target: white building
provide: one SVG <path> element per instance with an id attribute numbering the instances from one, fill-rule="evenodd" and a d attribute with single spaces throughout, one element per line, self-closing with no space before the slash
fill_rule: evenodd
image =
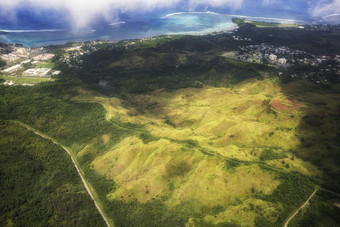
<path id="1" fill-rule="evenodd" d="M 61 72 L 62 71 L 56 71 L 51 74 L 54 76 L 59 75 Z"/>
<path id="2" fill-rule="evenodd" d="M 44 61 L 52 59 L 54 56 L 54 54 L 41 54 L 43 55 L 39 55 L 32 58 L 36 61 Z"/>
<path id="3" fill-rule="evenodd" d="M 285 58 L 280 58 L 279 60 L 278 58 L 278 63 L 282 65 L 285 65 L 287 63 L 287 59 Z"/>
<path id="4" fill-rule="evenodd" d="M 26 55 L 27 53 L 27 52 L 26 48 L 17 48 L 15 51 L 16 54 L 19 55 Z"/>
<path id="5" fill-rule="evenodd" d="M 46 68 L 39 68 L 37 69 L 29 69 L 24 72 L 23 75 L 27 76 L 42 77 L 46 77 L 47 75 L 51 70 L 52 69 Z"/>
<path id="6" fill-rule="evenodd" d="M 7 73 L 11 73 L 15 72 L 21 68 L 21 64 L 16 64 L 18 65 L 15 65 L 11 67 L 4 70 L 2 71 Z"/>
<path id="7" fill-rule="evenodd" d="M 13 81 L 8 81 L 10 82 L 5 81 L 7 82 L 4 82 L 4 86 L 5 85 L 11 86 L 15 84 Z"/>
<path id="8" fill-rule="evenodd" d="M 10 54 L 1 55 L 0 58 L 8 63 L 8 62 L 12 62 L 17 60 L 21 58 L 20 57 L 14 54 L 10 53 Z"/>
<path id="9" fill-rule="evenodd" d="M 277 56 L 273 54 L 270 54 L 269 56 L 269 60 L 274 61 L 278 60 L 277 59 Z"/>

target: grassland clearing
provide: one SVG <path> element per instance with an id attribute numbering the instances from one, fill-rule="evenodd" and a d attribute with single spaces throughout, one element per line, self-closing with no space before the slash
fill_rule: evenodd
<path id="1" fill-rule="evenodd" d="M 12 76 L 8 76 L 0 75 L 0 78 L 2 78 L 6 80 L 7 81 L 11 81 L 15 83 L 13 84 L 23 85 L 27 84 L 31 84 L 35 85 L 40 83 L 50 81 L 54 81 L 54 79 L 48 78 L 34 78 L 30 77 Z"/>
<path id="2" fill-rule="evenodd" d="M 107 144 L 105 153 L 97 152 L 95 146 L 87 145 L 78 155 L 82 156 L 89 154 L 96 157 L 90 164 L 91 168 L 107 179 L 113 180 L 117 185 L 105 195 L 109 201 L 121 201 L 125 203 L 147 203 L 160 200 L 170 209 L 189 201 L 197 207 L 196 213 L 202 208 L 212 209 L 217 206 L 223 207 L 215 216 L 205 215 L 204 222 L 216 224 L 226 222 L 242 224 L 247 223 L 254 223 L 259 214 L 272 222 L 278 221 L 278 217 L 283 208 L 280 204 L 256 198 L 256 195 L 271 195 L 281 183 L 276 171 L 291 173 L 296 172 L 311 176 L 322 176 L 321 171 L 310 163 L 295 156 L 291 151 L 297 149 L 301 144 L 297 129 L 304 114 L 303 110 L 307 103 L 287 97 L 280 87 L 270 80 L 259 81 L 251 79 L 231 88 L 216 88 L 212 87 L 179 89 L 175 91 L 158 90 L 147 94 L 129 94 L 125 100 L 113 97 L 108 97 L 81 89 L 73 100 L 99 103 L 106 109 L 106 121 L 120 121 L 143 125 L 143 136 L 138 128 L 132 135 L 110 146 L 109 136 L 103 134 L 100 139 L 101 143 Z M 263 158 L 266 151 L 268 153 L 267 158 Z"/>

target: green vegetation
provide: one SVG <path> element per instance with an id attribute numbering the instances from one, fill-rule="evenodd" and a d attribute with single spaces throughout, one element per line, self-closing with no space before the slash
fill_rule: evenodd
<path id="1" fill-rule="evenodd" d="M 291 28 L 299 26 L 296 24 L 290 24 L 280 23 L 276 23 L 262 22 L 255 21 L 251 22 L 247 22 L 253 24 L 257 27 L 265 28 L 268 27 L 283 27 L 288 28 L 286 27 Z"/>
<path id="2" fill-rule="evenodd" d="M 280 185 L 277 187 L 271 195 L 259 196 L 264 200 L 276 203 L 280 203 L 283 207 L 283 211 L 280 217 L 279 222 L 283 223 L 284 220 L 292 210 L 292 207 L 298 208 L 311 194 L 315 189 L 315 184 L 314 179 L 303 175 L 299 173 L 295 172 L 288 174 L 283 172 L 279 174 L 279 178 L 281 181 Z"/>
<path id="3" fill-rule="evenodd" d="M 37 84 L 42 82 L 53 81 L 54 81 L 54 79 L 46 78 L 32 78 L 24 77 L 20 77 L 19 79 L 18 77 L 16 81 L 15 79 L 15 83 L 18 84 L 22 85 L 23 84 Z"/>
<path id="4" fill-rule="evenodd" d="M 274 68 L 220 57 L 222 51 L 236 51 L 238 45 L 229 34 L 197 37 L 187 36 L 163 37 L 141 41 L 130 41 L 96 44 L 97 51 L 89 55 L 82 55 L 83 64 L 71 67 L 59 60 L 65 54 L 56 47 L 49 47 L 58 53 L 53 60 L 55 67 L 63 72 L 56 81 L 39 84 L 33 87 L 12 87 L 0 86 L 0 119 L 21 121 L 50 136 L 70 148 L 85 177 L 91 184 L 105 212 L 117 226 L 208 226 L 212 225 L 231 226 L 274 226 L 282 224 L 289 214 L 302 204 L 318 185 L 339 192 L 339 126 L 338 106 L 339 94 L 335 88 L 315 86 L 299 81 L 281 83 L 276 77 L 278 70 Z M 255 43 L 265 40 L 273 44 L 302 45 L 307 49 L 314 45 L 298 38 L 310 35 L 320 38 L 324 35 L 304 31 L 285 41 L 284 37 L 292 34 L 294 29 L 284 31 L 277 28 L 262 29 L 249 24 L 240 28 L 236 35 L 250 34 Z M 15 146 L 36 147 L 25 141 L 38 140 L 32 133 L 22 130 L 17 134 L 13 133 L 10 140 L 3 136 L 4 141 L 21 141 Z M 40 138 L 46 145 L 37 144 L 37 149 L 47 152 L 61 149 Z M 302 223 L 310 223 L 311 214 L 296 219 Z M 73 171 L 72 164 L 66 162 L 60 165 L 68 172 Z M 6 209 L 3 222 L 11 221 L 12 213 Z M 52 174 L 60 166 L 57 161 L 47 172 Z M 19 155 L 22 163 L 31 163 L 29 157 Z M 325 52 L 328 47 L 316 46 L 315 52 Z M 12 124 L 5 120 L 3 128 L 14 128 Z M 100 79 L 107 81 L 107 86 L 99 86 Z M 91 43 L 82 47 L 86 50 L 92 50 Z M 56 158 L 48 153 L 49 163 Z M 331 216 L 334 210 L 327 206 Z M 3 152 L 11 152 L 6 146 Z M 9 193 L 10 187 L 1 193 Z M 43 190 L 41 196 L 48 197 Z"/>
<path id="5" fill-rule="evenodd" d="M 291 28 L 298 27 L 298 24 L 291 24 L 279 23 L 275 23 L 262 21 L 248 21 L 244 19 L 238 18 L 233 18 L 232 21 L 241 27 L 244 27 L 246 23 L 247 24 L 255 25 L 256 27 L 263 28 Z"/>
<path id="6" fill-rule="evenodd" d="M 267 149 L 263 150 L 260 156 L 260 160 L 263 161 L 278 159 L 287 158 L 287 155 L 283 153 L 282 154 L 278 154 L 271 149 Z"/>
<path id="7" fill-rule="evenodd" d="M 239 25 L 245 23 L 246 23 L 245 19 L 237 18 L 232 18 L 232 22 L 235 23 Z"/>
<path id="8" fill-rule="evenodd" d="M 37 68 L 49 68 L 53 69 L 55 65 L 54 64 L 53 62 L 49 61 L 45 62 L 40 63 L 42 64 L 37 65 L 36 69 Z"/>
<path id="9" fill-rule="evenodd" d="M 0 132 L 1 136 L 0 141 L 1 152 L 0 159 L 0 177 L 1 190 L 0 194 L 1 198 L 0 225 L 3 226 L 89 226 L 103 226 L 104 224 L 90 197 L 88 195 L 82 183 L 67 154 L 59 147 L 27 130 L 16 124 L 1 120 L 0 123 Z"/>
<path id="10" fill-rule="evenodd" d="M 332 194 L 328 192 L 323 191 L 319 191 L 316 195 L 310 202 L 308 209 L 306 209 L 301 212 L 292 220 L 290 226 L 321 226 L 319 225 L 328 226 L 335 226 L 340 222 L 339 213 L 339 207 L 337 207 L 339 203 L 339 197 Z"/>
<path id="11" fill-rule="evenodd" d="M 20 85 L 29 84 L 35 85 L 44 82 L 51 82 L 55 81 L 55 79 L 45 78 L 33 77 L 15 76 L 4 75 L 0 75 L 0 80 L 8 81 L 12 81 L 16 84 Z"/>
<path id="12" fill-rule="evenodd" d="M 5 66 L 6 66 L 6 62 L 1 59 L 0 60 L 0 68 L 1 68 Z"/>

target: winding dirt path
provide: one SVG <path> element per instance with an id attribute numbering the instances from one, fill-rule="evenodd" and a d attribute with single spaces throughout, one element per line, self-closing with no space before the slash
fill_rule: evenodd
<path id="1" fill-rule="evenodd" d="M 284 224 L 284 227 L 288 227 L 289 222 L 298 214 L 300 210 L 307 206 L 309 202 L 314 196 L 316 193 L 316 192 L 320 191 L 324 191 L 340 197 L 340 194 L 334 192 L 326 189 L 320 188 L 318 189 L 316 189 L 307 200 L 304 204 L 303 204 L 288 218 Z"/>
<path id="2" fill-rule="evenodd" d="M 64 146 L 54 139 L 42 133 L 28 125 L 22 122 L 18 121 L 12 121 L 15 123 L 19 124 L 24 127 L 38 135 L 43 138 L 49 140 L 55 144 L 63 148 L 67 153 L 70 157 L 73 163 L 73 164 L 77 171 L 83 183 L 83 184 L 94 203 L 98 211 L 102 217 L 108 227 L 112 227 L 111 226 L 100 207 L 97 202 L 90 189 L 75 161 L 69 149 Z"/>
<path id="3" fill-rule="evenodd" d="M 309 203 L 310 199 L 312 199 L 316 193 L 316 192 L 320 190 L 321 189 L 316 189 L 306 201 L 306 202 L 299 207 L 288 219 L 284 224 L 284 227 L 287 227 L 290 221 L 298 214 L 301 209 L 302 209 Z"/>

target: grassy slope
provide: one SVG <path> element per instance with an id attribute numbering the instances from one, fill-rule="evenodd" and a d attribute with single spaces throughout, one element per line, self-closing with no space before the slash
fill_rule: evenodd
<path id="1" fill-rule="evenodd" d="M 210 223 L 249 224 L 253 225 L 264 220 L 272 222 L 281 222 L 292 208 L 288 205 L 293 201 L 294 206 L 307 195 L 313 187 L 307 176 L 296 175 L 295 171 L 310 176 L 318 176 L 322 173 L 311 164 L 295 156 L 292 152 L 300 147 L 298 128 L 307 104 L 302 101 L 294 100 L 289 101 L 279 86 L 269 80 L 248 80 L 231 89 L 208 87 L 199 89 L 189 88 L 172 92 L 161 90 L 146 94 L 132 94 L 124 100 L 106 97 L 85 89 L 64 84 L 42 85 L 35 88 L 6 88 L 2 101 L 5 106 L 13 108 L 11 116 L 34 126 L 56 138 L 71 147 L 75 151 L 88 179 L 95 188 L 107 211 L 118 226 L 128 222 L 132 225 L 154 225 L 153 219 L 160 223 L 172 225 L 193 222 L 197 224 L 205 221 Z M 296 178 L 305 186 L 302 190 L 294 184 Z M 17 94 L 28 94 L 18 98 Z M 287 189 L 293 194 L 286 194 Z M 45 108 L 51 111 L 40 111 Z M 290 89 L 294 89 L 294 85 L 290 85 Z M 130 104 L 126 100 L 134 100 Z"/>
<path id="2" fill-rule="evenodd" d="M 219 205 L 223 211 L 216 216 L 204 215 L 206 221 L 214 223 L 240 221 L 240 224 L 254 223 L 256 217 L 263 216 L 274 222 L 278 220 L 279 214 L 285 212 L 280 204 L 269 203 L 265 200 L 258 199 L 257 195 L 270 195 L 282 181 L 277 179 L 277 170 L 286 173 L 295 171 L 312 176 L 320 176 L 321 172 L 311 164 L 296 157 L 291 151 L 296 149 L 300 144 L 296 129 L 303 115 L 301 111 L 306 104 L 288 101 L 278 85 L 268 80 L 261 81 L 249 80 L 231 89 L 209 87 L 201 89 L 181 89 L 174 92 L 158 91 L 145 95 L 134 95 L 128 98 L 134 101 L 134 108 L 125 107 L 119 99 L 93 95 L 83 90 L 75 100 L 101 103 L 107 112 L 106 119 L 119 119 L 124 122 L 132 122 L 145 125 L 149 132 L 149 136 L 138 136 L 127 137 L 103 155 L 97 155 L 92 164 L 93 169 L 116 182 L 119 187 L 106 194 L 109 199 L 131 202 L 136 200 L 143 203 L 161 198 L 168 207 L 173 207 L 185 201 L 193 201 L 197 213 L 202 206 L 211 209 Z M 274 153 L 273 157 L 262 158 L 261 154 L 270 149 Z M 87 147 L 77 155 L 82 156 L 95 151 Z M 231 160 L 236 160 L 236 167 L 227 167 Z M 261 165 L 266 165 L 268 169 L 263 169 Z M 269 99 L 268 105 L 263 104 Z M 250 210 L 256 205 L 257 209 Z M 110 139 L 106 137 L 106 143 Z"/>

